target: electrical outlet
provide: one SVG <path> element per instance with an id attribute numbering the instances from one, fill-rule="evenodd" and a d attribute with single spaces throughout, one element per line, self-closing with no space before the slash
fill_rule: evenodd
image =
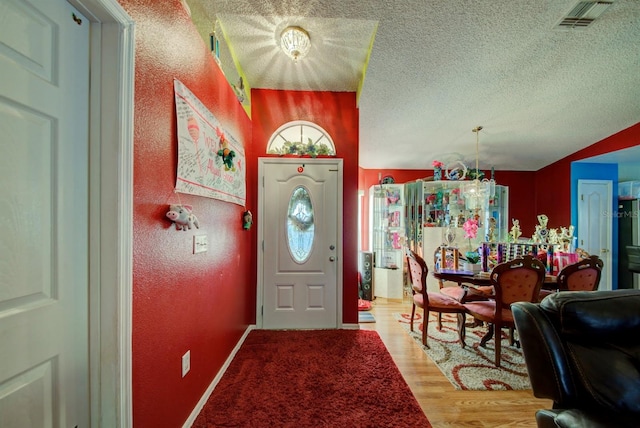
<path id="1" fill-rule="evenodd" d="M 189 349 L 182 357 L 182 377 L 184 377 L 190 370 L 190 351 Z"/>
<path id="2" fill-rule="evenodd" d="M 208 250 L 208 244 L 207 235 L 194 235 L 193 238 L 193 253 L 195 254 L 205 252 Z"/>

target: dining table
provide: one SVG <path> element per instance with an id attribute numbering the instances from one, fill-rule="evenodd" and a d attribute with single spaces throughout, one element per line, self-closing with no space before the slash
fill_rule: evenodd
<path id="1" fill-rule="evenodd" d="M 437 269 L 431 272 L 435 278 L 439 280 L 452 282 L 456 283 L 466 291 L 460 300 L 461 303 L 473 301 L 491 299 L 493 296 L 493 287 L 491 281 L 491 272 L 474 272 L 462 270 L 448 269 Z M 542 288 L 548 290 L 557 290 L 557 276 L 546 273 Z M 487 332 L 480 342 L 483 347 L 489 339 L 494 335 L 493 326 L 489 324 Z M 469 327 L 476 326 L 481 324 L 480 320 L 474 319 L 474 322 L 469 324 Z"/>
<path id="2" fill-rule="evenodd" d="M 439 280 L 453 282 L 463 287 L 468 287 L 468 292 L 472 294 L 480 293 L 485 296 L 490 297 L 492 293 L 488 287 L 492 288 L 491 277 L 491 272 L 475 272 L 462 270 L 446 269 L 435 269 L 432 273 L 435 278 Z M 557 286 L 557 276 L 546 274 L 542 288 L 550 290 L 556 290 Z"/>

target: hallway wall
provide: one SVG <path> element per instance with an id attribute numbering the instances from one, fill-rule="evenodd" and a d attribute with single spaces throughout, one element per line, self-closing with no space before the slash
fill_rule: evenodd
<path id="1" fill-rule="evenodd" d="M 123 7 L 135 21 L 134 177 L 133 320 L 132 334 L 133 420 L 136 427 L 181 427 L 249 325 L 255 322 L 255 228 L 249 231 L 242 230 L 243 206 L 204 197 L 175 193 L 177 158 L 176 116 L 173 85 L 174 77 L 184 83 L 243 146 L 248 160 L 254 159 L 250 121 L 179 1 L 120 0 Z M 200 224 L 199 229 L 178 232 L 165 215 L 169 204 L 191 204 Z M 247 207 L 252 209 L 256 204 L 255 166 L 247 169 Z M 209 247 L 207 253 L 193 254 L 193 236 L 207 234 Z M 188 350 L 191 354 L 191 370 L 185 377 L 181 377 L 181 358 Z"/>

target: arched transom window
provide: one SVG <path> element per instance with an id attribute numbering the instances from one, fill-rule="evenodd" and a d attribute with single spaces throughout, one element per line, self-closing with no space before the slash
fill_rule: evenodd
<path id="1" fill-rule="evenodd" d="M 335 146 L 331 138 L 324 129 L 311 122 L 305 121 L 294 121 L 282 125 L 272 136 L 267 146 L 267 153 L 285 155 L 289 154 L 296 155 L 309 155 L 313 157 L 320 155 L 324 155 L 335 156 Z"/>

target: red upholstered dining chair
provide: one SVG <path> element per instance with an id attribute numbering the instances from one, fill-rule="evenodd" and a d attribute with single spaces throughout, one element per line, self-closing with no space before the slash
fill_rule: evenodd
<path id="1" fill-rule="evenodd" d="M 410 328 L 413 332 L 414 319 L 416 307 L 423 308 L 422 341 L 423 345 L 428 347 L 427 340 L 427 331 L 430 312 L 445 313 L 452 313 L 457 314 L 457 318 L 458 336 L 463 348 L 465 345 L 464 337 L 465 333 L 465 309 L 463 304 L 453 298 L 438 292 L 429 292 L 427 289 L 427 282 L 428 268 L 425 262 L 421 257 L 411 250 L 407 248 L 407 262 L 409 279 L 411 284 L 413 301 L 410 323 Z M 437 327 L 441 329 L 441 323 Z"/>
<path id="2" fill-rule="evenodd" d="M 558 286 L 558 291 L 594 291 L 598 288 L 601 277 L 603 262 L 597 255 L 593 255 L 576 263 L 564 267 L 557 276 Z"/>
<path id="3" fill-rule="evenodd" d="M 495 299 L 487 301 L 469 302 L 463 304 L 468 314 L 479 320 L 489 324 L 488 333 L 480 340 L 480 346 L 484 346 L 495 335 L 495 366 L 500 368 L 501 348 L 501 332 L 503 328 L 509 328 L 510 334 L 510 345 L 514 344 L 513 334 L 515 327 L 513 316 L 511 310 L 511 304 L 517 302 L 537 302 L 540 289 L 545 279 L 545 266 L 541 261 L 528 255 L 496 266 L 492 271 L 490 278 L 494 289 Z"/>
<path id="4" fill-rule="evenodd" d="M 565 266 L 560 272 L 557 277 L 557 286 L 556 290 L 540 290 L 539 302 L 548 295 L 560 291 L 594 291 L 598 288 L 601 277 L 603 262 L 597 255 L 593 255 L 579 261 L 579 262 Z"/>

